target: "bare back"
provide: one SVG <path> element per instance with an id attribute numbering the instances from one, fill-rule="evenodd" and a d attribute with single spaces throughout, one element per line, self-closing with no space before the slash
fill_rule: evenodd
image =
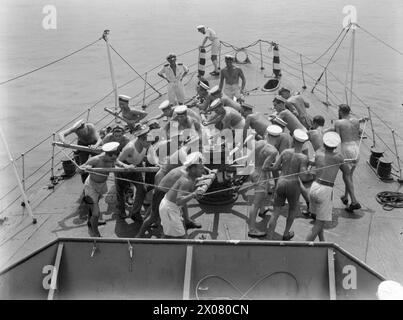
<path id="1" fill-rule="evenodd" d="M 320 150 L 316 153 L 315 160 L 315 165 L 317 169 L 316 172 L 316 178 L 324 180 L 328 182 L 334 183 L 335 180 L 340 167 L 344 165 L 343 158 L 341 154 L 330 151 Z"/>
<path id="2" fill-rule="evenodd" d="M 105 160 L 104 154 L 102 154 L 90 158 L 83 166 L 90 166 L 93 168 L 110 168 L 114 167 L 115 163 L 114 161 L 109 161 Z M 101 183 L 105 182 L 108 178 L 109 173 L 107 172 L 100 172 L 99 174 L 91 173 L 89 174 L 91 180 L 97 183 Z"/>
<path id="3" fill-rule="evenodd" d="M 186 174 L 185 168 L 186 167 L 182 166 L 173 169 L 166 174 L 161 180 L 157 188 L 157 189 L 162 191 L 167 193 L 169 189 L 173 187 L 175 183 L 179 180 L 179 178 Z"/>
<path id="4" fill-rule="evenodd" d="M 301 153 L 297 153 L 292 149 L 285 149 L 280 156 L 275 165 L 275 167 L 278 161 L 281 163 L 281 177 L 282 177 L 288 180 L 298 180 L 298 175 L 296 174 L 305 170 L 307 166 L 308 162 L 308 157 Z"/>
<path id="5" fill-rule="evenodd" d="M 348 119 L 344 119 L 336 120 L 334 125 L 335 129 L 336 132 L 340 135 L 342 143 L 344 142 L 357 141 L 359 140 L 359 136 L 360 134 L 359 132 L 360 128 L 358 119 L 352 118 Z"/>
<path id="6" fill-rule="evenodd" d="M 171 202 L 176 203 L 179 195 L 184 196 L 194 191 L 195 187 L 195 180 L 190 179 L 188 175 L 186 174 L 187 175 L 182 175 L 180 179 L 176 181 L 174 185 L 172 187 L 166 194 L 166 199 Z"/>

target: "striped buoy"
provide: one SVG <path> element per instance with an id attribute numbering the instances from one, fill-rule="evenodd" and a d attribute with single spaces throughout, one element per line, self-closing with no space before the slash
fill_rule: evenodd
<path id="1" fill-rule="evenodd" d="M 199 50 L 199 58 L 198 71 L 198 75 L 200 76 L 204 76 L 205 72 L 206 56 L 206 49 L 203 47 L 202 46 Z"/>
<path id="2" fill-rule="evenodd" d="M 277 44 L 273 44 L 273 73 L 276 77 L 280 77 L 281 76 L 280 61 L 279 51 L 278 46 Z"/>

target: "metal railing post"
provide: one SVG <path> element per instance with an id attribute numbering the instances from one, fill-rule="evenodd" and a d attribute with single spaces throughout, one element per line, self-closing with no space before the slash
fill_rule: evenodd
<path id="1" fill-rule="evenodd" d="M 303 87 L 301 88 L 305 89 L 307 88 L 306 85 L 304 74 L 303 64 L 302 55 L 301 53 L 300 56 L 300 60 L 302 75 L 303 83 Z"/>
<path id="2" fill-rule="evenodd" d="M 218 62 L 218 67 L 219 71 L 221 68 L 220 69 L 221 65 L 221 47 L 222 45 L 220 41 L 219 51 Z"/>
<path id="3" fill-rule="evenodd" d="M 396 154 L 396 156 L 398 164 L 399 174 L 399 183 L 403 182 L 402 175 L 401 167 L 400 162 L 399 152 L 398 151 L 395 137 L 395 133 L 394 129 L 390 130 L 392 131 L 392 135 L 394 143 L 395 150 Z"/>
<path id="4" fill-rule="evenodd" d="M 143 101 L 142 105 L 143 107 L 145 106 L 146 92 L 147 76 L 147 72 L 145 72 L 144 81 L 143 96 Z"/>
<path id="5" fill-rule="evenodd" d="M 259 40 L 260 52 L 261 65 L 260 69 L 263 70 L 264 70 L 263 61 L 262 49 L 261 40 Z"/>
<path id="6" fill-rule="evenodd" d="M 22 184 L 24 192 L 26 190 L 25 181 L 25 162 L 24 153 L 21 154 L 22 166 Z"/>
<path id="7" fill-rule="evenodd" d="M 328 89 L 327 74 L 327 67 L 325 70 L 325 83 L 326 99 L 326 105 L 329 106 L 328 95 Z"/>
<path id="8" fill-rule="evenodd" d="M 91 109 L 89 107 L 87 111 L 87 116 L 86 121 L 88 122 L 89 121 L 90 113 Z"/>
<path id="9" fill-rule="evenodd" d="M 53 183 L 54 177 L 54 162 L 55 148 L 55 144 L 54 144 L 56 140 L 55 137 L 56 137 L 56 133 L 55 132 L 52 134 L 52 138 L 53 142 L 52 145 L 52 149 L 51 166 L 51 177 L 50 179 Z"/>
<path id="10" fill-rule="evenodd" d="M 371 147 L 375 147 L 376 145 L 375 138 L 375 134 L 373 126 L 371 111 L 369 106 L 367 107 L 368 111 L 368 114 L 371 126 L 372 136 L 373 142 L 373 146 Z"/>

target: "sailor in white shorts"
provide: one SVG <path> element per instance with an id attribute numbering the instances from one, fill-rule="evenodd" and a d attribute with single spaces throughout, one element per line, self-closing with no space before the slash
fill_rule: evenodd
<path id="1" fill-rule="evenodd" d="M 197 178 L 202 176 L 204 169 L 203 161 L 204 161 L 203 155 L 199 152 L 194 152 L 187 156 L 186 160 L 183 165 L 186 169 L 184 170 L 183 175 L 166 194 L 160 203 L 159 210 L 164 236 L 166 238 L 186 238 L 187 236 L 182 217 L 182 208 L 185 208 L 187 202 L 194 198 L 199 199 L 201 196 L 201 191 L 195 188 L 196 180 Z"/>
<path id="2" fill-rule="evenodd" d="M 204 35 L 205 35 L 205 37 L 200 47 L 204 47 L 205 43 L 206 44 L 207 40 L 211 40 L 211 59 L 213 63 L 214 67 L 214 72 L 213 70 L 210 74 L 215 76 L 219 76 L 218 60 L 217 58 L 219 53 L 220 47 L 220 42 L 217 36 L 215 31 L 212 29 L 203 25 L 200 25 L 196 27 L 198 31 Z"/>

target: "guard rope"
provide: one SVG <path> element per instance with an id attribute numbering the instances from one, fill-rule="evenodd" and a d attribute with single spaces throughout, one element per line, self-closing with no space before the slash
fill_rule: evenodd
<path id="1" fill-rule="evenodd" d="M 403 208 L 403 193 L 398 192 L 384 191 L 383 192 L 379 192 L 376 196 L 376 198 L 377 202 L 381 204 L 383 209 L 386 211 L 390 211 L 396 208 Z"/>
<path id="2" fill-rule="evenodd" d="M 101 36 L 100 38 L 89 44 L 69 54 L 51 62 L 44 65 L 35 69 L 12 78 L 2 82 L 0 82 L 0 86 L 18 79 L 35 72 L 54 64 L 67 58 L 79 52 L 84 50 L 89 47 L 93 45 L 97 42 L 103 38 Z"/>

